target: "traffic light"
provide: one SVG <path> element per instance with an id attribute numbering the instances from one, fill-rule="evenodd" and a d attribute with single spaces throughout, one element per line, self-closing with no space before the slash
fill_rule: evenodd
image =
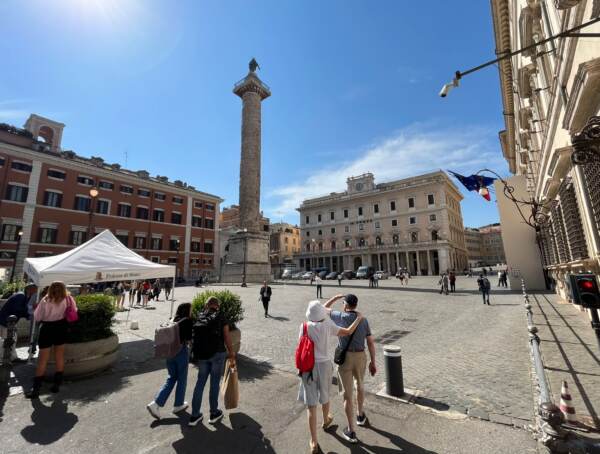
<path id="1" fill-rule="evenodd" d="M 571 286 L 574 304 L 580 305 L 586 308 L 600 309 L 600 291 L 598 285 L 597 277 L 592 274 L 578 274 L 576 275 L 570 275 Z"/>

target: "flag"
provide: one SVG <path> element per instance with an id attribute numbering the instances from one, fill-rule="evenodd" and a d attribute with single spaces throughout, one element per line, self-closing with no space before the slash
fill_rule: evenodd
<path id="1" fill-rule="evenodd" d="M 475 191 L 479 193 L 480 189 L 485 189 L 481 194 L 487 201 L 491 201 L 489 190 L 486 188 L 495 182 L 495 178 L 488 177 L 481 175 L 476 175 L 464 176 L 456 173 L 452 171 L 447 171 L 456 177 L 463 185 L 467 190 L 471 191 Z"/>

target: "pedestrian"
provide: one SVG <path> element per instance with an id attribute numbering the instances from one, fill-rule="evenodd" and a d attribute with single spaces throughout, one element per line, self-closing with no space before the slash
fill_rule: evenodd
<path id="1" fill-rule="evenodd" d="M 379 275 L 378 273 L 374 273 L 373 276 L 373 283 L 375 288 L 378 288 L 379 280 Z"/>
<path id="2" fill-rule="evenodd" d="M 264 310 L 264 315 L 266 319 L 268 316 L 269 304 L 272 293 L 272 290 L 270 286 L 268 286 L 266 281 L 263 281 L 263 285 L 260 290 L 260 298 L 262 302 Z"/>
<path id="3" fill-rule="evenodd" d="M 507 273 L 505 269 L 503 272 L 502 270 L 502 274 L 501 278 L 503 287 L 507 288 Z"/>
<path id="4" fill-rule="evenodd" d="M 339 288 L 340 287 L 341 287 L 343 275 L 342 273 L 338 273 L 337 278 Z"/>
<path id="5" fill-rule="evenodd" d="M 164 286 L 166 300 L 168 300 L 170 296 L 172 288 L 172 283 L 171 279 L 167 279 Z"/>
<path id="6" fill-rule="evenodd" d="M 449 275 L 450 291 L 453 293 L 455 293 L 456 289 L 456 275 L 452 270 Z"/>
<path id="7" fill-rule="evenodd" d="M 63 282 L 53 282 L 50 286 L 46 295 L 35 308 L 34 317 L 35 322 L 41 323 L 38 340 L 39 354 L 32 389 L 26 394 L 26 398 L 38 398 L 52 347 L 54 347 L 55 365 L 54 381 L 50 391 L 58 393 L 63 379 L 64 365 L 64 350 L 68 332 L 67 311 L 78 311 L 75 301 L 68 292 Z"/>
<path id="8" fill-rule="evenodd" d="M 317 298 L 322 298 L 322 280 L 320 276 L 318 275 L 316 275 L 314 279 L 315 279 L 316 285 L 317 294 Z"/>
<path id="9" fill-rule="evenodd" d="M 143 308 L 147 308 L 148 303 L 150 294 L 150 288 L 151 288 L 150 284 L 148 280 L 144 280 L 142 286 L 142 296 L 143 300 L 142 304 Z"/>
<path id="10" fill-rule="evenodd" d="M 482 294 L 483 302 L 484 306 L 485 304 L 490 305 L 489 297 L 491 286 L 489 280 L 482 274 L 480 274 L 477 283 L 479 287 L 479 290 Z"/>
<path id="11" fill-rule="evenodd" d="M 447 273 L 443 273 L 438 283 L 440 286 L 440 294 L 444 294 L 448 295 L 448 287 L 449 281 Z"/>
<path id="12" fill-rule="evenodd" d="M 338 372 L 344 395 L 344 407 L 348 424 L 347 428 L 343 432 L 344 438 L 353 443 L 357 443 L 355 424 L 359 426 L 366 426 L 367 419 L 364 409 L 365 392 L 363 384 L 367 366 L 367 356 L 364 348 L 368 348 L 370 360 L 368 366 L 371 376 L 375 375 L 377 370 L 375 359 L 375 344 L 367 318 L 363 318 L 353 334 L 349 337 L 340 337 L 338 348 L 346 353 L 343 363 L 339 365 Z M 340 295 L 331 299 L 324 306 L 328 310 L 336 301 L 343 298 L 343 311 L 330 311 L 330 317 L 337 326 L 344 328 L 350 327 L 357 317 L 358 298 L 353 293 L 344 296 Z M 356 413 L 354 413 L 354 386 L 356 386 Z"/>
<path id="13" fill-rule="evenodd" d="M 355 321 L 347 328 L 339 328 L 328 315 L 328 310 L 316 299 L 308 304 L 306 315 L 308 321 L 301 324 L 299 332 L 299 339 L 306 335 L 311 339 L 314 345 L 314 366 L 311 372 L 301 373 L 298 400 L 306 405 L 310 435 L 310 445 L 311 453 L 320 453 L 317 436 L 317 405 L 321 404 L 323 418 L 322 429 L 328 429 L 334 420 L 330 412 L 330 398 L 329 394 L 331 385 L 333 368 L 329 350 L 329 338 L 337 336 L 342 337 L 351 335 L 355 331 L 362 319 L 361 314 L 357 312 Z M 340 295 L 336 296 L 339 300 Z"/>
<path id="14" fill-rule="evenodd" d="M 156 279 L 153 286 L 153 297 L 155 301 L 159 301 L 159 296 L 161 292 L 161 284 L 159 279 Z"/>
<path id="15" fill-rule="evenodd" d="M 498 279 L 497 287 L 503 286 L 502 285 L 502 271 L 499 270 L 497 273 Z"/>
<path id="16" fill-rule="evenodd" d="M 125 287 L 123 283 L 124 282 L 117 282 L 116 287 L 116 307 L 117 311 L 121 311 L 124 310 L 125 291 Z"/>
<path id="17" fill-rule="evenodd" d="M 17 292 L 10 296 L 3 306 L 0 309 L 0 338 L 3 338 L 0 342 L 0 347 L 3 346 L 3 340 L 7 338 L 8 334 L 8 317 L 14 314 L 17 318 L 17 323 L 20 318 L 30 319 L 36 302 L 37 292 L 37 285 L 30 283 L 25 286 L 23 292 Z M 12 361 L 19 361 L 16 350 L 16 332 L 12 343 L 10 356 Z M 4 356 L 0 354 L 0 359 Z"/>
<path id="18" fill-rule="evenodd" d="M 486 276 L 487 276 L 487 270 L 484 266 L 483 268 L 483 275 Z"/>
<path id="19" fill-rule="evenodd" d="M 175 414 L 183 411 L 188 407 L 188 403 L 184 401 L 187 382 L 189 355 L 188 344 L 192 339 L 192 330 L 193 322 L 191 313 L 192 309 L 191 303 L 183 303 L 178 306 L 173 322 L 178 324 L 179 334 L 179 340 L 181 344 L 181 349 L 175 356 L 166 360 L 166 366 L 168 373 L 167 379 L 157 394 L 154 400 L 146 406 L 151 415 L 159 421 L 161 417 L 160 410 L 164 406 L 172 391 L 175 387 L 175 396 L 173 412 Z"/>
<path id="20" fill-rule="evenodd" d="M 374 288 L 374 279 L 373 274 L 371 274 L 368 276 L 369 282 L 369 288 Z"/>
<path id="21" fill-rule="evenodd" d="M 199 315 L 194 324 L 192 336 L 193 340 L 192 357 L 198 366 L 198 378 L 194 389 L 192 403 L 192 410 L 188 425 L 193 427 L 203 420 L 203 416 L 200 412 L 203 392 L 207 381 L 210 376 L 209 397 L 210 414 L 209 423 L 214 425 L 223 418 L 223 413 L 218 407 L 219 388 L 225 360 L 227 357 L 230 367 L 235 368 L 235 353 L 232 346 L 229 330 L 229 325 L 220 309 L 220 301 L 215 297 L 209 297 L 205 304 L 204 309 Z"/>
<path id="22" fill-rule="evenodd" d="M 311 273 L 310 278 L 310 285 L 314 285 L 313 284 L 315 280 L 315 273 Z"/>
<path id="23" fill-rule="evenodd" d="M 129 284 L 129 307 L 132 307 L 134 303 L 137 285 L 136 281 L 130 281 Z"/>

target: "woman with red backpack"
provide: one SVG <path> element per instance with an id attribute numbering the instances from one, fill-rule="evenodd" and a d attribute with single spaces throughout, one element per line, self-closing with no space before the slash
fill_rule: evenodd
<path id="1" fill-rule="evenodd" d="M 360 323 L 363 317 L 359 312 L 355 320 L 349 328 L 342 328 L 336 325 L 328 315 L 328 310 L 318 301 L 310 301 L 306 314 L 308 321 L 301 325 L 299 336 L 300 340 L 296 354 L 296 361 L 301 381 L 299 390 L 298 399 L 306 405 L 310 434 L 310 448 L 312 453 L 318 453 L 320 449 L 317 440 L 317 405 L 321 403 L 323 416 L 322 428 L 326 430 L 331 426 L 333 419 L 329 411 L 330 407 L 329 394 L 332 379 L 333 367 L 329 350 L 329 337 L 342 337 L 351 335 Z M 339 299 L 342 295 L 337 295 L 332 299 Z"/>

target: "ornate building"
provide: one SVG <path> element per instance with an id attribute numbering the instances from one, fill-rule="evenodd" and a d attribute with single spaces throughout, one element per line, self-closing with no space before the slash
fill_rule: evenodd
<path id="1" fill-rule="evenodd" d="M 300 251 L 300 231 L 299 226 L 281 222 L 270 225 L 270 255 L 272 274 L 278 277 L 284 269 L 294 267 L 293 261 L 294 255 Z"/>
<path id="2" fill-rule="evenodd" d="M 542 261 L 545 275 L 556 280 L 558 293 L 569 299 L 568 277 L 570 273 L 586 271 L 600 272 L 600 164 L 599 160 L 573 165 L 587 155 L 573 152 L 589 145 L 590 136 L 598 135 L 599 122 L 600 102 L 600 39 L 591 37 L 561 37 L 536 46 L 538 42 L 587 22 L 600 15 L 600 2 L 594 0 L 492 0 L 492 11 L 498 56 L 533 45 L 531 49 L 499 63 L 505 130 L 500 132 L 501 149 L 514 175 L 515 188 L 535 203 L 533 228 L 527 227 L 535 232 L 531 242 L 536 242 L 535 260 L 524 265 L 517 263 L 518 248 L 523 249 L 523 236 L 508 236 L 503 232 L 508 262 L 514 266 L 535 268 Z M 503 227 L 521 219 L 512 215 L 506 203 L 503 209 L 499 198 Z M 600 33 L 600 22 L 577 31 L 577 33 Z M 587 126 L 588 137 L 578 136 L 583 130 L 584 134 Z"/>
<path id="3" fill-rule="evenodd" d="M 347 178 L 347 190 L 304 201 L 298 209 L 301 219 L 301 250 L 297 257 L 298 266 L 302 269 L 326 268 L 333 271 L 354 270 L 363 265 L 369 265 L 379 269 L 395 273 L 399 267 L 409 269 L 412 274 L 436 275 L 448 269 L 462 270 L 468 266 L 460 202 L 464 197 L 444 172 L 439 171 L 422 175 L 376 185 L 372 173 Z"/>
<path id="4" fill-rule="evenodd" d="M 500 224 L 496 223 L 476 228 L 465 228 L 465 241 L 468 257 L 469 267 L 490 266 L 495 266 L 501 264 L 506 264 L 506 261 L 502 239 L 501 231 L 502 231 Z"/>

